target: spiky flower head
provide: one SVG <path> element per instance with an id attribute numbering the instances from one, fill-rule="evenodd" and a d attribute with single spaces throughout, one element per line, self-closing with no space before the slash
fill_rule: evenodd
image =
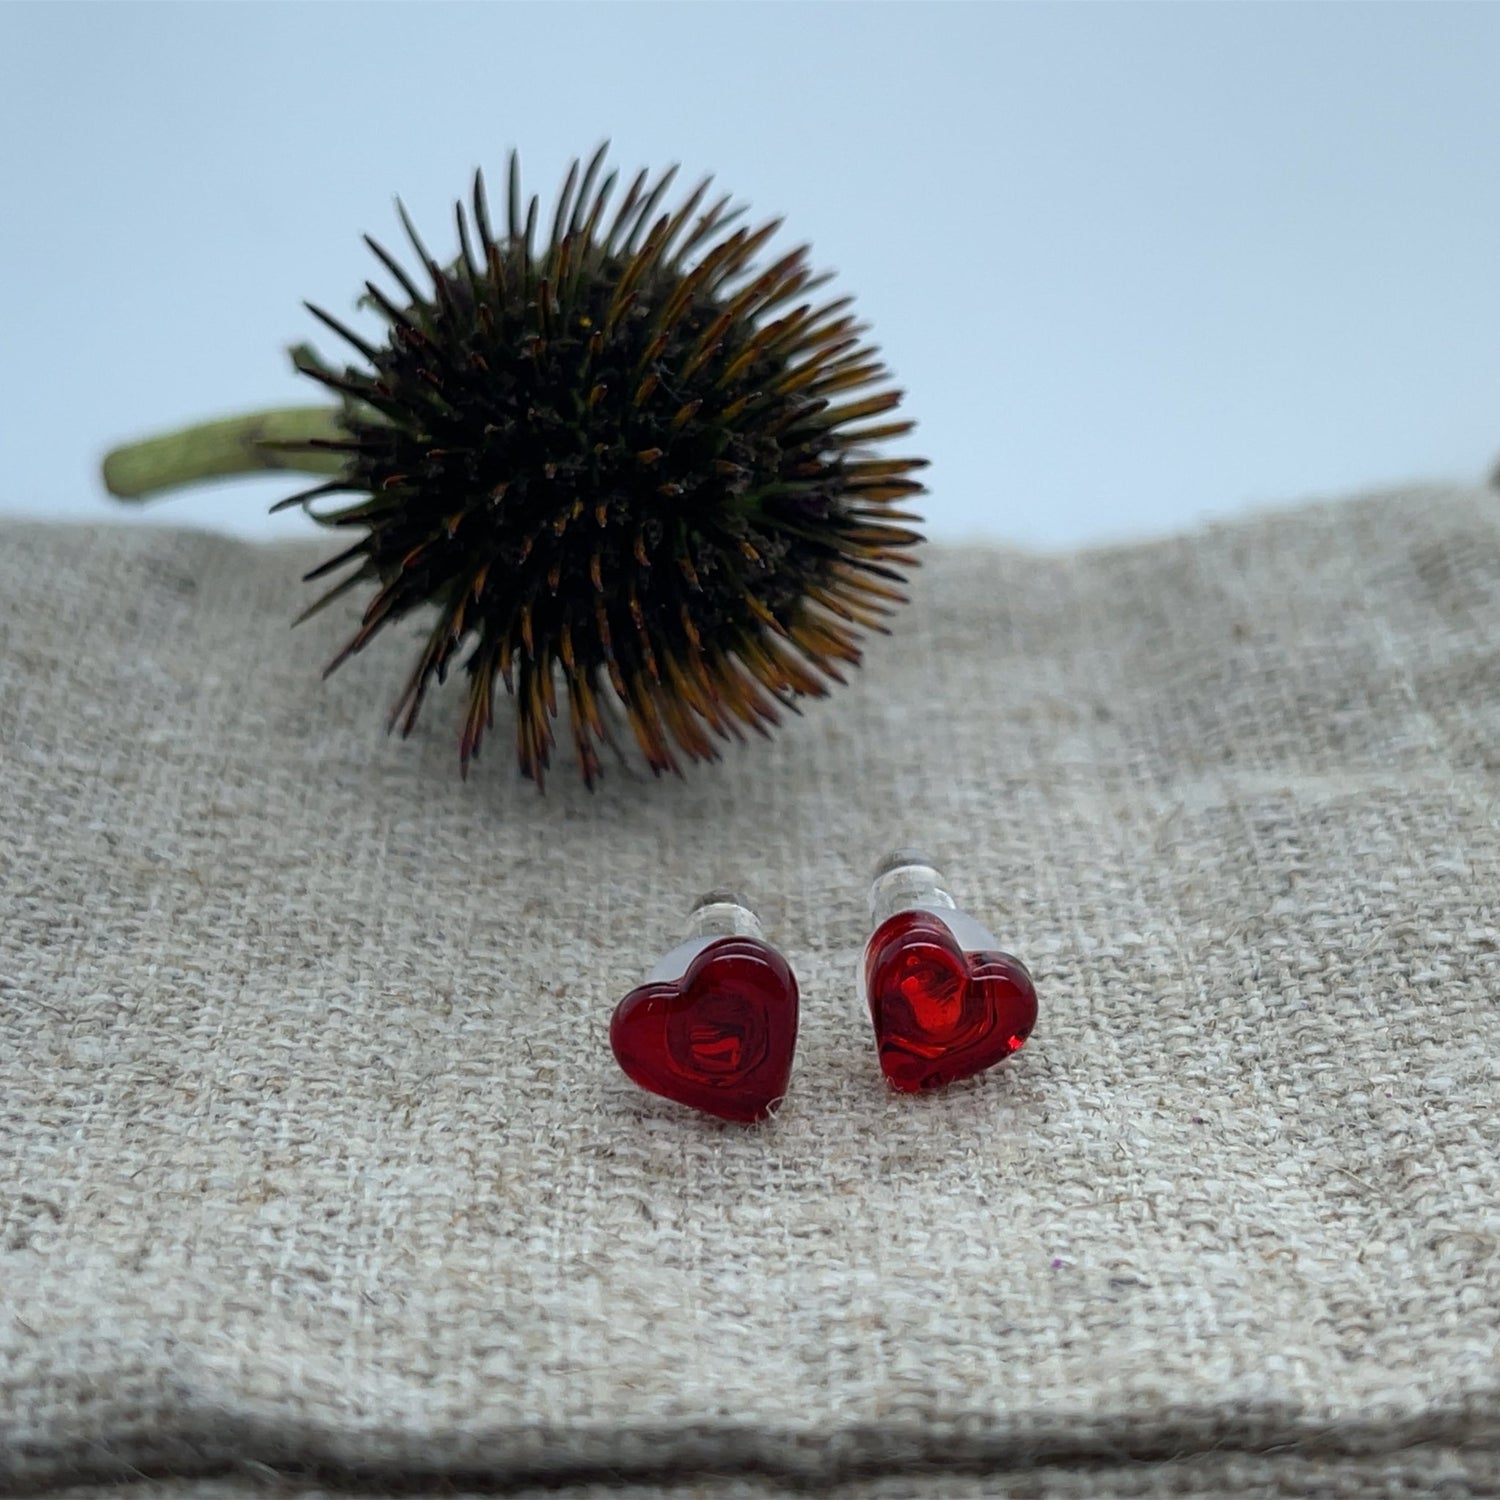
<path id="1" fill-rule="evenodd" d="M 328 668 L 330 672 L 388 624 L 423 606 L 436 606 L 437 620 L 394 707 L 390 724 L 411 731 L 429 685 L 461 661 L 470 681 L 459 755 L 465 770 L 493 719 L 496 678 L 515 696 L 519 767 L 541 784 L 555 744 L 554 721 L 565 711 L 583 778 L 592 786 L 621 710 L 654 773 L 717 755 L 719 739 L 767 729 L 802 695 L 822 695 L 859 657 L 860 628 L 882 630 L 919 537 L 898 505 L 923 489 L 910 475 L 924 460 L 882 457 L 872 447 L 914 425 L 884 418 L 900 402 L 844 297 L 820 303 L 807 296 L 829 278 L 809 270 L 803 245 L 757 271 L 752 261 L 780 226 L 732 227 L 743 212 L 723 197 L 704 208 L 708 179 L 670 212 L 660 209 L 676 173 L 637 176 L 608 216 L 616 173 L 602 177 L 605 148 L 568 171 L 545 242 L 538 245 L 538 199 L 523 204 L 512 153 L 505 232 L 494 228 L 481 174 L 456 213 L 459 254 L 445 265 L 429 253 L 397 204 L 421 269 L 416 279 L 368 236 L 399 294 L 367 284 L 368 300 L 388 326 L 383 343 L 370 343 L 321 309 L 309 308 L 365 361 L 336 371 L 304 358 L 299 367 L 343 396 L 347 437 L 301 443 L 340 454 L 339 476 L 283 503 L 354 490 L 361 498 L 316 519 L 363 534 L 308 578 L 350 569 L 307 613 L 366 583 L 375 589 L 360 626 Z"/>

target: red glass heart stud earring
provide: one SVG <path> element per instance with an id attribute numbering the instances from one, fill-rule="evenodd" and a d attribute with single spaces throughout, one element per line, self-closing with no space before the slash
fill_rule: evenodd
<path id="1" fill-rule="evenodd" d="M 940 1087 L 985 1070 L 1017 1051 L 1030 1035 L 1037 1017 L 1037 995 L 1029 972 L 1019 959 L 1000 951 L 993 935 L 972 917 L 957 908 L 938 871 L 924 854 L 901 850 L 878 868 L 869 894 L 873 931 L 865 948 L 860 978 L 874 1027 L 880 1065 L 891 1086 L 907 1093 Z"/>
<path id="2" fill-rule="evenodd" d="M 799 999 L 796 980 L 785 958 L 765 941 L 759 920 L 738 895 L 715 891 L 699 899 L 689 918 L 685 940 L 663 957 L 642 983 L 618 1004 L 610 1024 L 611 1047 L 624 1072 L 643 1089 L 727 1120 L 753 1123 L 773 1113 L 786 1093 L 796 1043 Z"/>

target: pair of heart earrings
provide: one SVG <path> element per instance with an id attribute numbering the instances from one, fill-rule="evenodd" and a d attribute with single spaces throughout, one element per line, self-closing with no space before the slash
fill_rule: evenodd
<path id="1" fill-rule="evenodd" d="M 766 941 L 759 920 L 738 895 L 716 891 L 700 899 L 690 915 L 686 935 L 616 1007 L 609 1030 L 612 1049 L 624 1072 L 643 1089 L 724 1119 L 751 1123 L 771 1115 L 786 1095 L 796 1043 L 799 1005 L 798 983 L 786 958 Z M 957 907 L 934 864 L 918 852 L 901 850 L 879 866 L 870 890 L 871 931 L 859 970 L 860 994 L 870 1013 L 880 1065 L 891 1087 L 907 1093 L 936 1088 L 980 1072 L 1018 1051 L 1032 1031 L 1037 1015 L 1036 990 L 1024 963 L 999 949 L 990 931 Z"/>

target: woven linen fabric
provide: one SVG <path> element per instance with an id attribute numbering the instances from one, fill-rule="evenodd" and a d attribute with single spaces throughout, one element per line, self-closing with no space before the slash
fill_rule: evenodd
<path id="1" fill-rule="evenodd" d="M 458 692 L 435 693 L 411 741 L 384 735 L 385 710 L 421 632 L 414 619 L 320 682 L 358 607 L 288 630 L 322 543 L 261 547 L 181 529 L 0 526 L 0 1486 L 18 1492 L 134 1481 L 145 1496 L 227 1499 L 282 1489 L 741 1496 L 838 1489 L 852 1497 L 1493 1493 L 1500 1466 L 1500 499 L 1488 492 L 1426 488 L 1306 507 L 1157 542 L 1050 557 L 985 546 L 928 548 L 909 607 L 846 688 L 717 764 L 660 780 L 617 766 L 592 795 L 562 763 L 542 797 L 513 770 L 504 717 L 467 782 L 457 776 Z M 607 1043 L 610 1008 L 675 940 L 694 896 L 725 882 L 747 894 L 800 976 L 804 1021 L 784 1109 L 754 1129 L 717 1123 L 634 1089 Z M 917 1098 L 887 1091 L 854 992 L 870 870 L 888 847 L 928 848 L 961 901 L 1037 974 L 1042 1019 L 1024 1052 L 984 1077 Z"/>

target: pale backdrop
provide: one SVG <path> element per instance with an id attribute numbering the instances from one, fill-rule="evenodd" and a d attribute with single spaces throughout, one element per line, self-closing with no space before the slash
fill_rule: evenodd
<path id="1" fill-rule="evenodd" d="M 931 531 L 1053 546 L 1174 529 L 1205 515 L 1418 478 L 1473 480 L 1500 445 L 1500 6 L 950 6 L 912 5 L 0 5 L 0 475 L 0 508 L 75 518 L 108 513 L 93 475 L 103 447 L 163 422 L 303 397 L 281 350 L 318 331 L 300 300 L 346 310 L 372 266 L 359 233 L 394 239 L 398 191 L 439 249 L 452 201 L 480 163 L 495 172 L 518 144 L 531 185 L 550 198 L 568 158 L 609 136 L 624 169 L 681 159 L 686 177 L 708 172 L 766 216 L 777 212 L 855 294 L 904 385 L 932 466 Z M 154 518 L 265 534 L 273 481 L 178 501 Z"/>

